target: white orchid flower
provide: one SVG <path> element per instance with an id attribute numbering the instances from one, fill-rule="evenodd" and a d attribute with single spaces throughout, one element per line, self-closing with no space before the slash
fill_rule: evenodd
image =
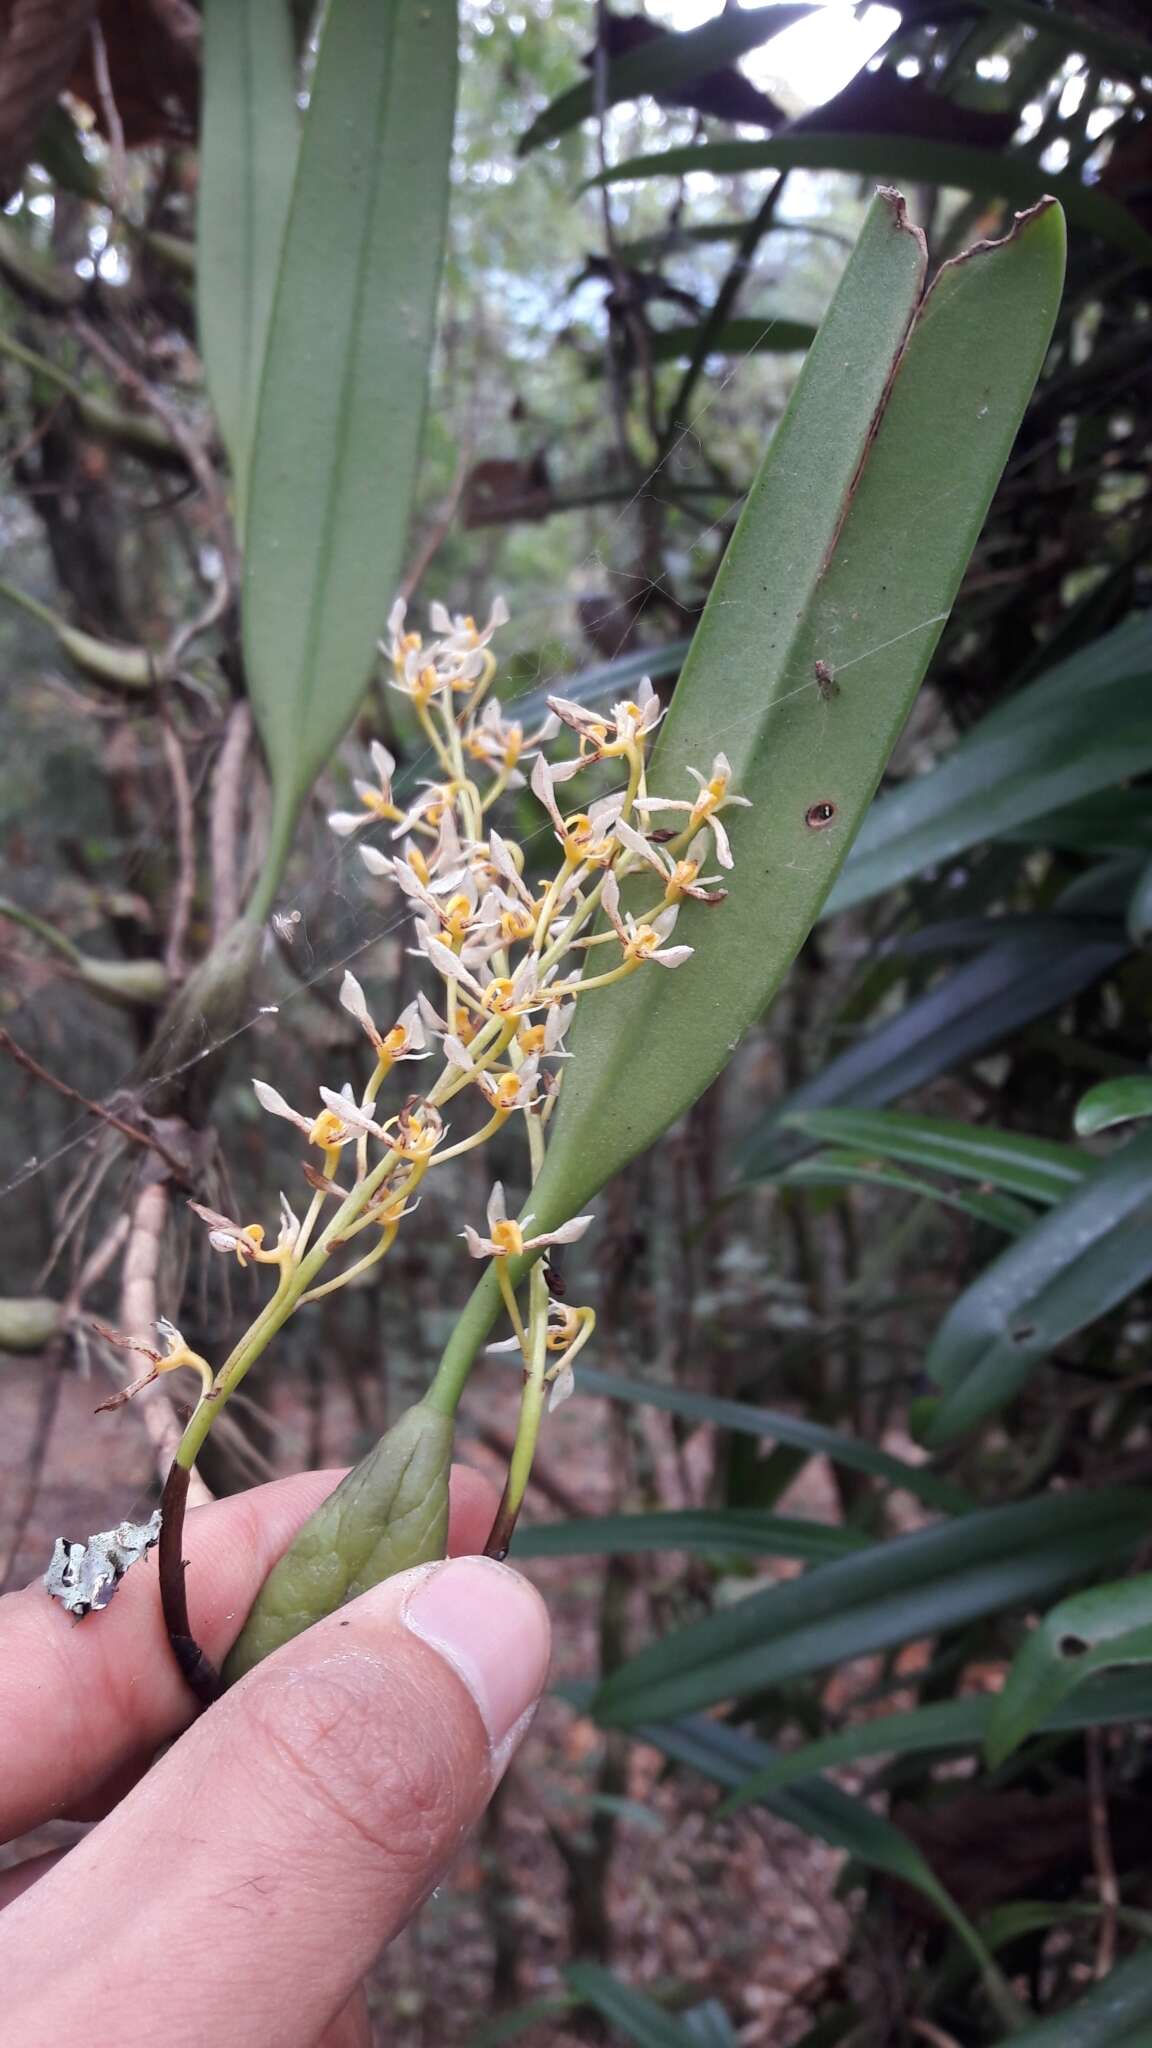
<path id="1" fill-rule="evenodd" d="M 189 1201 L 188 1205 L 199 1218 L 209 1226 L 208 1241 L 213 1250 L 235 1255 L 242 1269 L 261 1253 L 265 1233 L 262 1225 L 257 1224 L 241 1225 L 229 1218 L 199 1203 Z"/>
<path id="2" fill-rule="evenodd" d="M 467 1242 L 470 1255 L 479 1258 L 515 1256 L 550 1245 L 574 1243 L 582 1238 L 594 1219 L 591 1214 L 573 1218 L 553 1231 L 525 1237 L 524 1230 L 534 1220 L 530 1213 L 520 1223 L 508 1218 L 503 1184 L 495 1182 L 486 1208 L 489 1236 L 483 1237 L 469 1225 L 460 1233 Z"/>
<path id="3" fill-rule="evenodd" d="M 622 916 L 619 905 L 619 885 L 611 871 L 605 879 L 602 894 L 602 905 L 622 944 L 626 960 L 636 964 L 653 961 L 668 969 L 675 969 L 691 957 L 694 949 L 685 945 L 667 946 L 663 943 L 671 934 L 678 918 L 678 905 L 669 906 L 648 923 L 638 924 L 632 916 Z"/>
<path id="4" fill-rule="evenodd" d="M 262 1080 L 254 1079 L 252 1084 L 258 1100 L 266 1112 L 290 1122 L 303 1132 L 309 1142 L 323 1149 L 339 1149 L 356 1133 L 349 1119 L 349 1113 L 357 1110 L 351 1085 L 346 1083 L 339 1096 L 323 1088 L 319 1091 L 327 1106 L 319 1115 L 311 1119 L 294 1109 L 278 1091 Z"/>
<path id="5" fill-rule="evenodd" d="M 686 897 L 709 904 L 717 904 L 725 899 L 728 891 L 712 886 L 721 880 L 720 876 L 701 876 L 699 871 L 704 862 L 709 843 L 706 827 L 697 834 L 682 859 L 676 860 L 638 832 L 622 818 L 615 824 L 615 834 L 627 851 L 653 869 L 660 878 L 669 902 L 677 902 Z"/>
<path id="6" fill-rule="evenodd" d="M 360 812 L 336 811 L 328 816 L 329 827 L 339 836 L 347 836 L 379 820 L 396 821 L 402 814 L 393 802 L 392 781 L 396 766 L 395 758 L 379 741 L 373 741 L 369 750 L 376 775 L 375 783 L 354 778 L 353 787 L 363 807 Z"/>
<path id="7" fill-rule="evenodd" d="M 687 773 L 699 786 L 699 794 L 694 801 L 645 796 L 637 798 L 637 808 L 646 813 L 668 811 L 688 813 L 687 827 L 706 826 L 713 836 L 718 861 L 723 868 L 730 870 L 734 865 L 728 835 L 717 814 L 722 808 L 751 807 L 751 800 L 730 792 L 731 765 L 726 755 L 721 752 L 714 757 L 710 773 L 706 779 L 697 769 L 688 768 Z"/>

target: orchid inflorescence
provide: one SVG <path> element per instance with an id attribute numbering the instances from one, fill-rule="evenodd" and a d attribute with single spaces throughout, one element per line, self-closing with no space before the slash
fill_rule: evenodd
<path id="1" fill-rule="evenodd" d="M 436 773 L 405 806 L 393 794 L 394 758 L 379 741 L 371 746 L 372 777 L 354 783 L 360 809 L 332 813 L 330 828 L 345 840 L 382 822 L 390 827 L 391 851 L 365 843 L 358 849 L 366 870 L 407 899 L 418 957 L 439 985 L 435 1001 L 422 990 L 389 1025 L 379 1023 L 356 976 L 345 972 L 339 1001 L 370 1042 L 376 1060 L 364 1089 L 319 1087 L 319 1108 L 301 1111 L 262 1078 L 252 1084 L 263 1110 L 294 1125 L 318 1157 L 301 1168 L 312 1194 L 301 1218 L 281 1195 L 280 1228 L 271 1245 L 260 1223 L 241 1224 L 193 1202 L 213 1249 L 249 1264 L 277 1268 L 276 1290 L 215 1376 L 169 1324 L 164 1327 L 165 1355 L 152 1354 L 156 1372 L 194 1363 L 208 1382 L 181 1449 L 194 1452 L 219 1407 L 293 1310 L 355 1282 L 387 1254 L 430 1173 L 481 1146 L 514 1118 L 525 1126 L 532 1181 L 539 1174 L 567 1051 L 566 1038 L 580 997 L 644 971 L 679 969 L 692 954 L 673 938 L 683 901 L 720 904 L 722 874 L 733 858 L 720 813 L 747 800 L 731 792 L 729 762 L 719 753 L 690 798 L 651 797 L 646 784 L 646 753 L 664 712 L 650 681 L 606 714 L 554 695 L 542 722 L 530 733 L 489 694 L 498 668 L 489 643 L 508 612 L 498 598 L 485 626 L 431 607 L 432 640 L 408 629 L 404 602 L 394 605 L 384 646 L 393 688 L 409 700 L 434 757 Z M 508 1217 L 502 1185 L 494 1183 L 484 1233 L 466 1223 L 461 1234 L 472 1258 L 493 1263 L 514 1335 L 500 1348 L 520 1351 L 534 1411 L 571 1391 L 573 1361 L 593 1331 L 594 1311 L 552 1299 L 540 1265 L 530 1274 L 524 1311 L 509 1271 L 510 1260 L 582 1238 L 593 1217 L 579 1216 L 540 1234 Z M 500 797 L 524 786 L 527 765 L 531 790 L 543 805 L 559 852 L 551 875 L 531 880 L 523 846 L 494 830 L 489 816 Z M 621 786 L 577 811 L 564 808 L 560 792 L 583 771 L 617 763 Z M 387 1107 L 384 1089 L 436 1060 L 435 1078 Z M 447 1111 L 477 1097 L 482 1119 L 470 1135 L 453 1137 Z M 620 884 L 634 876 L 652 898 L 639 915 L 622 909 Z M 575 754 L 550 763 L 546 749 L 565 729 L 577 736 Z M 353 1252 L 329 1278 L 320 1271 L 348 1247 Z"/>

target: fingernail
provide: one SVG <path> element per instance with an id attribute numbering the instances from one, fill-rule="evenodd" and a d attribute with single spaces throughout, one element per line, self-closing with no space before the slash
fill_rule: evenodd
<path id="1" fill-rule="evenodd" d="M 550 1643 L 546 1610 L 536 1591 L 518 1574 L 493 1560 L 476 1557 L 452 1560 L 439 1567 L 414 1587 L 405 1604 L 404 1619 L 409 1628 L 448 1661 L 471 1693 L 487 1729 L 498 1769 L 528 1722 L 547 1677 Z"/>

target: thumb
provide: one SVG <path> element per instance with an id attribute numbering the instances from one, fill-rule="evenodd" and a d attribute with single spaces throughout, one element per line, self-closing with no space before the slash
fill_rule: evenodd
<path id="1" fill-rule="evenodd" d="M 217 2039 L 256 2048 L 311 2048 L 377 1954 L 439 1879 L 468 1826 L 476 1819 L 530 1718 L 546 1678 L 550 1636 L 543 1602 L 519 1575 L 487 1559 L 464 1558 L 406 1573 L 383 1583 L 287 1645 L 253 1671 L 187 1733 L 113 1814 L 0 1917 L 0 1968 L 7 2014 L 23 2021 L 13 2035 L 29 2048 L 77 2048 L 96 2039 L 137 2039 L 163 2038 L 173 2047 Z"/>

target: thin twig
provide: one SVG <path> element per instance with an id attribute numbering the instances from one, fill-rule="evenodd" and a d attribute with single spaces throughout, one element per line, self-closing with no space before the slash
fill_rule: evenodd
<path id="1" fill-rule="evenodd" d="M 23 1069 L 67 1099 L 75 1103 L 89 1114 L 114 1128 L 131 1141 L 156 1152 L 174 1176 L 184 1185 L 191 1185 L 187 1167 L 155 1136 L 132 1125 L 104 1106 L 92 1100 L 42 1066 L 35 1058 L 16 1042 L 4 1028 L 0 1026 L 0 1050 L 5 1051 Z"/>
<path id="2" fill-rule="evenodd" d="M 109 141 L 109 196 L 114 210 L 119 213 L 124 209 L 127 192 L 127 162 L 124 130 L 113 88 L 106 43 L 99 21 L 93 18 L 89 30 L 94 81 Z"/>
<path id="3" fill-rule="evenodd" d="M 1095 1970 L 1096 1979 L 1103 1979 L 1110 1974 L 1115 1960 L 1119 1898 L 1119 1888 L 1110 1832 L 1106 1778 L 1104 1766 L 1104 1739 L 1100 1728 L 1090 1728 L 1086 1733 L 1086 1748 L 1090 1839 L 1101 1911 Z"/>
<path id="4" fill-rule="evenodd" d="M 749 273 L 758 246 L 771 226 L 789 174 L 784 172 L 778 176 L 738 240 L 732 259 L 709 313 L 700 327 L 694 349 L 670 408 L 658 452 L 657 467 L 661 466 L 671 453 L 681 432 L 687 427 L 689 401 L 722 326 L 729 318 Z"/>
<path id="5" fill-rule="evenodd" d="M 173 984 L 179 983 L 184 973 L 184 949 L 196 888 L 196 857 L 194 811 L 184 752 L 169 721 L 166 717 L 161 723 L 161 744 L 172 789 L 177 860 L 177 871 L 169 912 L 164 964 Z"/>
<path id="6" fill-rule="evenodd" d="M 93 1133 L 94 1141 L 69 1181 L 57 1206 L 60 1220 L 48 1252 L 36 1279 L 37 1289 L 45 1286 L 72 1238 L 76 1236 L 94 1207 L 105 1181 L 115 1165 L 125 1157 L 123 1149 L 109 1133 L 101 1132 L 98 1137 Z"/>
<path id="7" fill-rule="evenodd" d="M 104 1277 L 122 1248 L 129 1234 L 132 1221 L 127 1213 L 121 1213 L 86 1259 L 75 1282 L 64 1302 L 64 1315 L 69 1321 L 82 1313 L 86 1295 Z"/>
<path id="8" fill-rule="evenodd" d="M 119 1324 L 122 1334 L 150 1343 L 157 1323 L 159 1269 L 169 1205 L 169 1191 L 166 1183 L 154 1180 L 139 1190 L 131 1210 L 131 1227 L 122 1271 Z M 154 1449 L 157 1466 L 163 1476 L 170 1471 L 183 1432 L 167 1390 L 154 1386 L 143 1394 L 135 1406 Z M 187 1500 L 192 1506 L 210 1502 L 213 1496 L 197 1472 L 191 1472 Z"/>
<path id="9" fill-rule="evenodd" d="M 120 384 L 137 395 L 167 429 L 199 485 L 214 531 L 230 593 L 236 587 L 238 562 L 235 535 L 223 486 L 200 437 L 191 429 L 177 407 L 125 358 L 85 316 L 73 315 L 72 326 L 79 339 L 103 362 Z"/>
<path id="10" fill-rule="evenodd" d="M 230 713 L 214 776 L 209 824 L 209 854 L 211 879 L 213 944 L 217 944 L 238 920 L 240 905 L 240 823 L 245 783 L 245 767 L 252 727 L 250 707 L 243 701 L 236 704 Z"/>

